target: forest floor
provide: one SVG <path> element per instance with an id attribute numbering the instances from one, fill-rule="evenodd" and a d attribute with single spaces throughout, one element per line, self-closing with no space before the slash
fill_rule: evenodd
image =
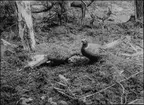
<path id="1" fill-rule="evenodd" d="M 139 54 L 135 56 L 122 56 L 122 53 L 132 54 L 136 52 L 133 48 L 125 43 L 122 43 L 114 48 L 107 51 L 107 56 L 105 56 L 103 62 L 95 62 L 94 64 L 78 65 L 73 65 L 65 64 L 57 66 L 51 67 L 52 66 L 43 65 L 33 69 L 18 71 L 18 69 L 22 68 L 26 64 L 28 57 L 29 53 L 25 51 L 13 51 L 13 53 L 8 51 L 4 52 L 1 58 L 1 101 L 2 105 L 19 105 L 18 103 L 24 99 L 31 102 L 23 105 L 85 105 L 108 104 L 128 104 L 132 103 L 134 104 L 143 103 L 143 92 L 144 88 L 143 83 L 143 54 Z M 143 49 L 143 29 L 134 23 L 132 22 L 127 22 L 120 18 L 119 19 L 123 20 L 122 22 L 119 20 L 112 22 L 106 22 L 104 27 L 108 27 L 104 29 L 95 23 L 93 28 L 88 27 L 87 23 L 89 19 L 85 20 L 85 26 L 81 26 L 78 24 L 67 23 L 66 25 L 62 26 L 58 26 L 50 28 L 41 24 L 36 23 L 35 27 L 37 32 L 35 32 L 37 41 L 36 53 L 43 54 L 41 53 L 47 54 L 56 49 L 57 53 L 61 56 L 69 56 L 74 53 L 81 54 L 80 50 L 82 45 L 81 39 L 85 38 L 90 42 L 100 44 L 108 43 L 126 36 L 130 37 L 130 41 L 135 48 Z M 112 19 L 116 19 L 116 17 Z"/>

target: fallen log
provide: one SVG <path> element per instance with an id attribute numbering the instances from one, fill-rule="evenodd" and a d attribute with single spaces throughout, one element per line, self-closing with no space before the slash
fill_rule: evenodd
<path id="1" fill-rule="evenodd" d="M 24 67 L 27 67 L 34 68 L 39 66 L 44 63 L 50 63 L 50 60 L 49 62 L 47 56 L 43 54 L 38 54 L 40 55 L 34 55 L 32 58 L 31 56 L 32 60 L 33 61 L 28 62 L 28 64 Z"/>

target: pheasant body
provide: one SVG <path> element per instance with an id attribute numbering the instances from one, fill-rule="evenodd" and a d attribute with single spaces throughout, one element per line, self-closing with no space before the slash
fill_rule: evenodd
<path id="1" fill-rule="evenodd" d="M 106 53 L 102 51 L 105 50 L 103 51 L 113 48 L 121 43 L 123 42 L 121 41 L 125 38 L 122 38 L 111 42 L 104 45 L 96 44 L 92 43 L 88 43 L 87 40 L 83 39 L 82 42 L 82 46 L 81 51 L 82 55 L 90 59 L 91 60 L 97 60 L 103 56 L 107 54 Z"/>
<path id="2" fill-rule="evenodd" d="M 89 43 L 85 40 L 81 42 L 83 43 L 81 50 L 82 55 L 85 56 L 91 60 L 99 60 L 97 59 L 101 58 L 101 53 L 100 52 L 103 47 L 102 45 L 97 44 Z"/>

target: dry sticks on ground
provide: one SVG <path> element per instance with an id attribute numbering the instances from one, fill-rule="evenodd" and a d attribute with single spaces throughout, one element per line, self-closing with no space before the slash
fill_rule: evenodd
<path id="1" fill-rule="evenodd" d="M 100 90 L 101 91 L 95 92 L 95 93 L 84 96 L 83 97 L 87 98 L 95 95 L 108 89 L 115 85 L 116 85 L 117 82 L 105 88 Z M 138 74 L 143 72 L 144 71 L 140 71 L 124 79 L 119 82 L 120 83 L 129 79 L 137 75 Z"/>

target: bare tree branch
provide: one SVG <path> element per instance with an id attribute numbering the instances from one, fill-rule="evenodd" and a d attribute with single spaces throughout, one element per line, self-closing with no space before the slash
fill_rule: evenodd
<path id="1" fill-rule="evenodd" d="M 54 3 L 50 3 L 52 4 L 49 6 L 47 6 L 41 10 L 37 11 L 32 11 L 32 13 L 37 13 L 46 12 L 50 10 L 50 8 L 51 10 L 54 5 Z"/>
<path id="2" fill-rule="evenodd" d="M 87 8 L 88 7 L 96 0 L 90 0 L 92 1 L 88 3 L 90 4 L 87 4 Z"/>

